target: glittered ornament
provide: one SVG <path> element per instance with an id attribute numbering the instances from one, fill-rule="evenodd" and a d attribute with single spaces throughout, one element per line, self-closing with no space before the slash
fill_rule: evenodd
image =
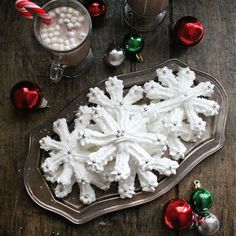
<path id="1" fill-rule="evenodd" d="M 219 222 L 217 218 L 214 214 L 207 212 L 208 213 L 203 213 L 202 215 L 197 217 L 196 226 L 197 231 L 202 235 L 206 236 L 211 235 L 212 235 L 216 234 L 219 229 Z"/>
<path id="2" fill-rule="evenodd" d="M 196 190 L 192 193 L 191 198 L 191 204 L 194 210 L 194 211 L 201 212 L 207 211 L 212 205 L 213 203 L 213 198 L 211 193 L 206 189 L 202 188 L 200 183 L 199 180 L 195 180 L 194 182 Z"/>
<path id="3" fill-rule="evenodd" d="M 194 223 L 195 217 L 190 205 L 185 201 L 181 199 L 173 199 L 167 203 L 164 209 L 163 217 L 164 219 L 164 223 L 170 228 L 176 230 L 182 230 L 190 228 L 190 226 Z"/>
<path id="4" fill-rule="evenodd" d="M 126 35 L 123 41 L 123 47 L 128 57 L 136 58 L 139 62 L 143 61 L 141 54 L 140 54 L 144 47 L 144 40 L 142 36 L 138 34 L 136 34 L 130 33 Z"/>
<path id="5" fill-rule="evenodd" d="M 23 110 L 25 111 L 32 110 L 36 108 L 46 108 L 47 106 L 47 101 L 42 97 L 42 93 L 41 90 L 38 85 L 29 81 L 21 81 L 14 85 L 11 91 L 10 95 L 11 101 L 14 107 L 19 110 Z"/>
<path id="6" fill-rule="evenodd" d="M 204 28 L 200 20 L 194 17 L 190 16 L 185 16 L 178 20 L 173 29 L 174 34 L 176 38 L 179 43 L 185 46 L 193 46 L 199 43 L 202 39 L 204 35 Z"/>
<path id="7" fill-rule="evenodd" d="M 108 65 L 115 67 L 119 66 L 124 62 L 125 58 L 125 53 L 124 49 L 123 49 L 119 47 L 114 44 L 111 44 L 108 48 L 105 54 L 104 55 L 104 62 Z"/>
<path id="8" fill-rule="evenodd" d="M 93 21 L 95 20 L 99 20 L 99 19 L 103 18 L 104 14 L 105 16 L 106 10 L 106 4 L 101 0 L 90 0 L 86 5 L 86 7 Z"/>

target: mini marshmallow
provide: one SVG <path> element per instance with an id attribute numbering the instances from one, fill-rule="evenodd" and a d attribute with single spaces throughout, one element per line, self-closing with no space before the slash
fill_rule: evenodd
<path id="1" fill-rule="evenodd" d="M 67 35 L 70 39 L 71 38 L 75 37 L 75 32 L 71 31 L 72 32 L 68 32 Z"/>
<path id="2" fill-rule="evenodd" d="M 60 38 L 56 41 L 61 44 L 65 41 L 61 38 Z"/>
<path id="3" fill-rule="evenodd" d="M 54 18 L 56 15 L 57 14 L 53 11 L 51 11 L 48 13 L 51 18 Z"/>
<path id="4" fill-rule="evenodd" d="M 74 9 L 72 13 L 74 16 L 79 17 L 80 16 L 80 12 L 79 11 Z"/>
<path id="5" fill-rule="evenodd" d="M 76 42 L 75 38 L 70 38 L 69 40 L 71 44 L 76 44 Z"/>
<path id="6" fill-rule="evenodd" d="M 75 29 L 76 28 L 80 28 L 81 27 L 81 23 L 77 22 L 74 24 Z"/>
<path id="7" fill-rule="evenodd" d="M 84 20 L 85 20 L 83 16 L 79 16 L 81 17 L 78 17 L 78 21 L 80 22 L 84 22 Z"/>
<path id="8" fill-rule="evenodd" d="M 76 23 L 77 19 L 77 17 L 73 17 L 69 20 L 71 20 L 71 23 Z"/>
<path id="9" fill-rule="evenodd" d="M 49 27 L 48 31 L 50 32 L 54 32 L 55 30 L 55 28 L 53 27 Z"/>
<path id="10" fill-rule="evenodd" d="M 53 37 L 51 40 L 52 43 L 55 43 L 59 40 L 55 37 Z"/>
<path id="11" fill-rule="evenodd" d="M 67 29 L 70 30 L 74 27 L 74 24 L 70 23 L 67 24 Z"/>
<path id="12" fill-rule="evenodd" d="M 64 45 L 70 45 L 70 41 L 67 39 L 65 40 L 64 41 Z"/>
<path id="13" fill-rule="evenodd" d="M 55 43 L 52 44 L 53 49 L 54 49 L 58 50 L 59 48 L 59 44 Z"/>
<path id="14" fill-rule="evenodd" d="M 67 11 L 67 7 L 62 7 L 61 10 L 61 12 L 66 13 Z"/>
<path id="15" fill-rule="evenodd" d="M 48 31 L 48 29 L 46 28 L 41 28 L 40 30 L 41 34 L 47 33 Z"/>
<path id="16" fill-rule="evenodd" d="M 51 42 L 50 38 L 45 38 L 44 41 L 46 44 L 52 43 Z"/>
<path id="17" fill-rule="evenodd" d="M 64 22 L 64 20 L 63 19 L 59 19 L 58 22 L 59 24 L 63 24 Z"/>
<path id="18" fill-rule="evenodd" d="M 58 37 L 59 35 L 60 37 L 60 32 L 56 31 L 55 33 L 54 31 L 54 36 Z"/>
<path id="19" fill-rule="evenodd" d="M 42 34 L 41 33 L 41 38 L 44 39 L 48 38 L 48 34 L 46 33 Z"/>
<path id="20" fill-rule="evenodd" d="M 61 27 L 58 25 L 56 25 L 55 28 L 56 30 L 60 30 Z"/>
<path id="21" fill-rule="evenodd" d="M 50 33 L 48 34 L 49 38 L 52 38 L 54 35 L 54 33 Z"/>
<path id="22" fill-rule="evenodd" d="M 63 13 L 61 13 L 60 16 L 60 18 L 65 18 L 65 14 Z"/>
<path id="23" fill-rule="evenodd" d="M 59 50 L 62 51 L 64 50 L 64 45 L 62 44 L 59 45 Z"/>
<path id="24" fill-rule="evenodd" d="M 83 40 L 87 35 L 87 34 L 83 32 L 81 33 L 80 33 L 78 38 L 81 40 Z"/>
<path id="25" fill-rule="evenodd" d="M 55 13 L 59 15 L 61 12 L 61 8 L 56 8 L 55 11 Z"/>
<path id="26" fill-rule="evenodd" d="M 69 45 L 65 45 L 64 48 L 64 50 L 70 50 L 71 48 L 71 46 Z"/>
<path id="27" fill-rule="evenodd" d="M 70 22 L 71 21 L 67 18 L 65 18 L 64 20 L 64 24 L 65 22 L 66 24 Z"/>
<path id="28" fill-rule="evenodd" d="M 67 13 L 66 16 L 69 20 L 72 16 L 71 14 Z"/>
<path id="29" fill-rule="evenodd" d="M 67 13 L 71 13 L 75 10 L 72 8 L 68 8 L 67 11 Z"/>
<path id="30" fill-rule="evenodd" d="M 78 43 L 73 43 L 72 46 L 72 48 L 76 48 L 78 45 Z"/>

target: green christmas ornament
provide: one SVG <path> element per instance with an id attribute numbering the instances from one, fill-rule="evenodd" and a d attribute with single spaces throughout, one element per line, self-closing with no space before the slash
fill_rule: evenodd
<path id="1" fill-rule="evenodd" d="M 194 182 L 196 190 L 192 193 L 191 200 L 191 204 L 194 210 L 198 212 L 204 212 L 208 210 L 212 205 L 213 204 L 213 200 L 212 193 L 210 192 L 206 189 L 202 188 L 199 180 L 195 180 Z"/>
<path id="2" fill-rule="evenodd" d="M 130 33 L 126 35 L 123 42 L 123 46 L 125 51 L 127 55 L 127 56 L 136 58 L 139 62 L 143 61 L 141 54 L 140 54 L 144 47 L 144 40 L 142 36 L 138 34 L 136 34 Z"/>

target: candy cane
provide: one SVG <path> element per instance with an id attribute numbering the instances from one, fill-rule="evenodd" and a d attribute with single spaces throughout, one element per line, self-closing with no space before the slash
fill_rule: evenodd
<path id="1" fill-rule="evenodd" d="M 32 2 L 29 0 L 17 0 L 15 4 L 16 8 L 25 18 L 29 19 L 33 19 L 33 15 L 28 11 L 28 9 L 30 10 L 41 17 L 43 22 L 47 24 L 50 24 L 52 20 L 50 16 L 45 12 L 45 10 L 40 7 L 36 4 Z"/>

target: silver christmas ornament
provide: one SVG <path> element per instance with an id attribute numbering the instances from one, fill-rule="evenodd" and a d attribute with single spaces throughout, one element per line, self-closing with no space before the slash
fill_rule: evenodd
<path id="1" fill-rule="evenodd" d="M 107 50 L 104 56 L 104 62 L 108 65 L 115 67 L 120 66 L 123 62 L 125 59 L 125 52 L 122 48 L 118 47 L 114 44 L 111 44 Z"/>
<path id="2" fill-rule="evenodd" d="M 219 222 L 217 218 L 214 214 L 207 212 L 202 215 L 197 217 L 196 226 L 197 231 L 202 235 L 206 236 L 211 235 L 212 235 L 216 234 L 219 229 Z"/>

